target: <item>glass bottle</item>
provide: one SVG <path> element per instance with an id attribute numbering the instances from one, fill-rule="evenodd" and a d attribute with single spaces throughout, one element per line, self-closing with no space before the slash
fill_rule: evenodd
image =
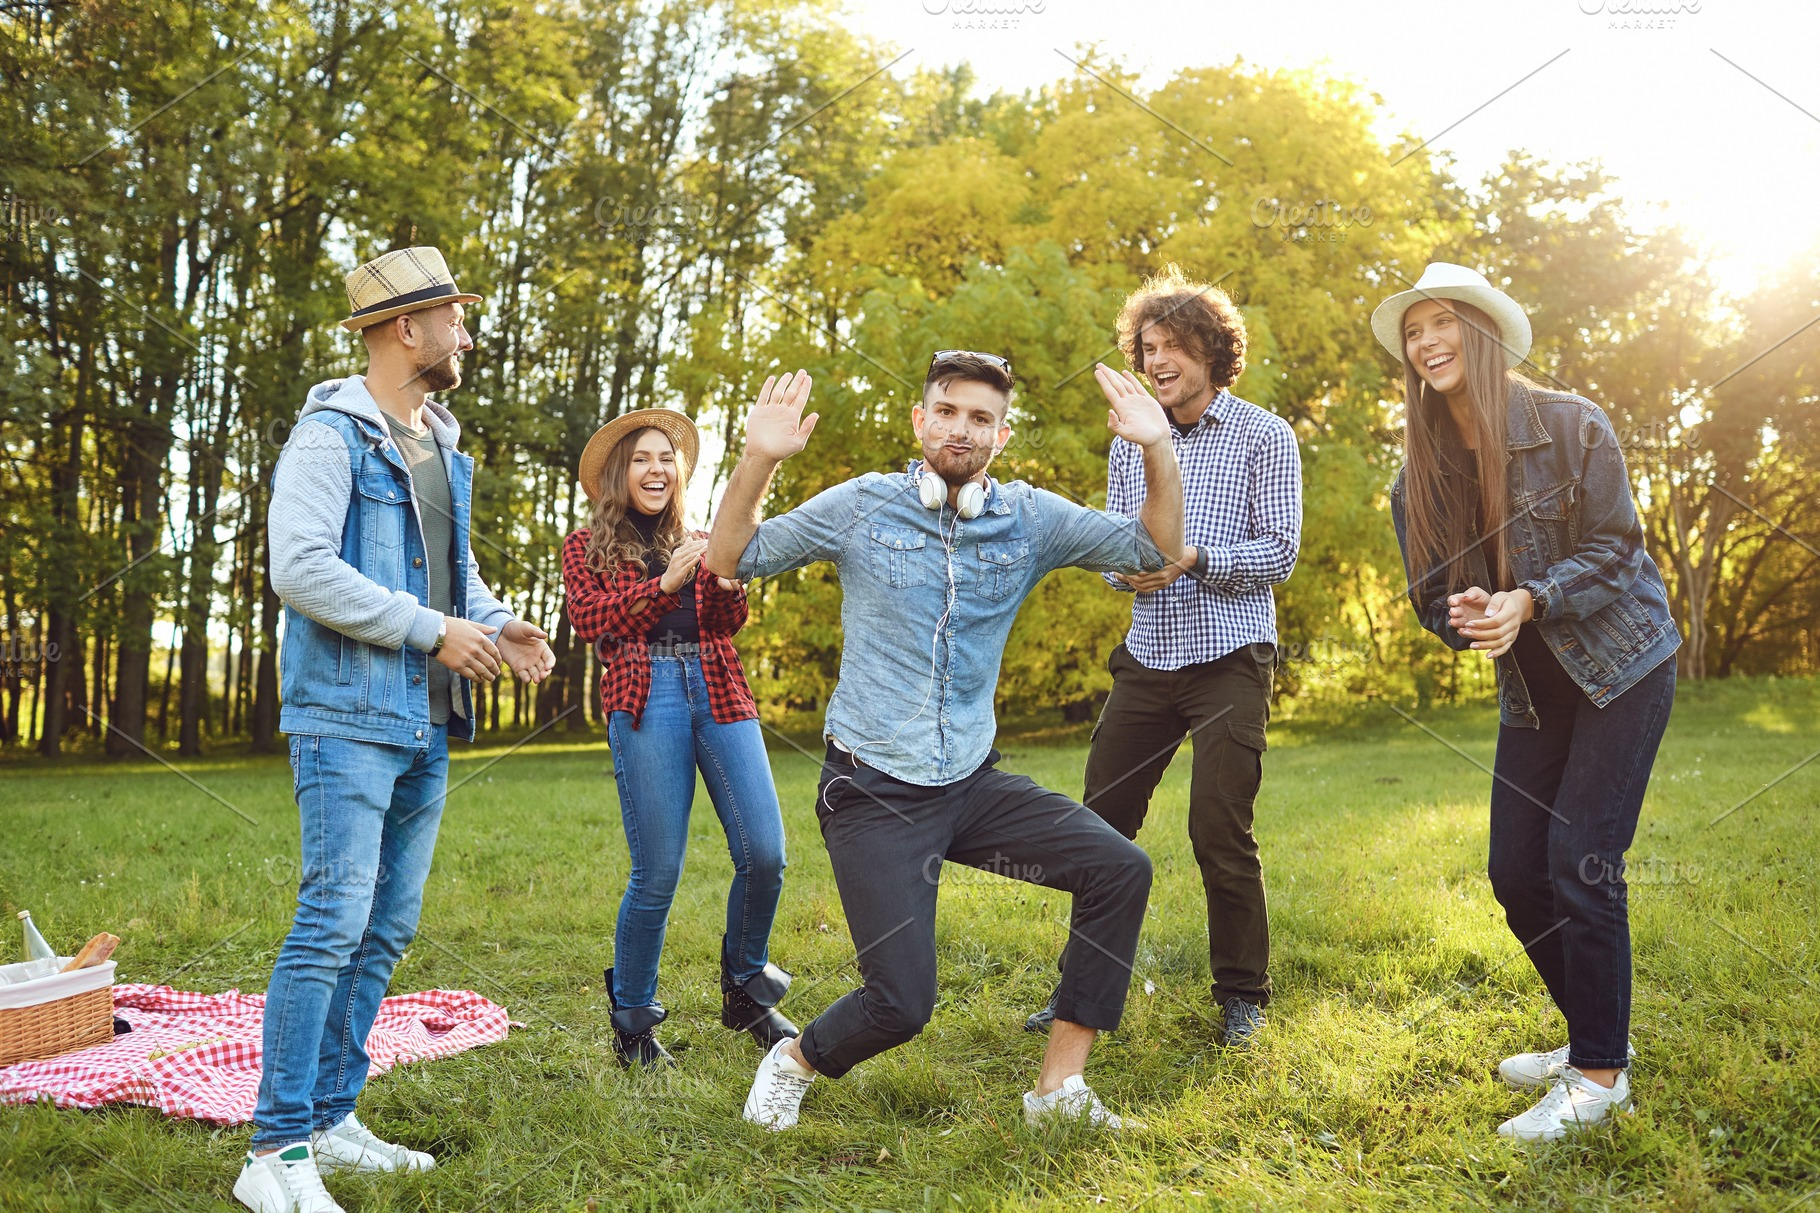
<path id="1" fill-rule="evenodd" d="M 51 958 L 55 958 L 57 954 L 43 938 L 33 923 L 30 912 L 26 910 L 18 911 L 18 918 L 23 922 L 24 956 L 26 961 Z"/>

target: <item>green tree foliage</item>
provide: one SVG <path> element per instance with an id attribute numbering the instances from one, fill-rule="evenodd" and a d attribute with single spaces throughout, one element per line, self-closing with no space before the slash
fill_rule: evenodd
<path id="1" fill-rule="evenodd" d="M 486 303 L 472 312 L 477 347 L 454 405 L 479 464 L 475 546 L 491 581 L 525 613 L 553 624 L 562 664 L 543 688 L 494 687 L 480 705 L 489 728 L 588 727 L 598 666 L 562 623 L 557 545 L 584 517 L 573 467 L 594 428 L 628 409 L 674 405 L 700 420 L 713 453 L 737 451 L 742 410 L 768 372 L 801 365 L 816 374 L 817 438 L 780 476 L 770 509 L 786 509 L 830 482 L 914 457 L 909 419 L 931 351 L 951 345 L 1002 351 L 1017 365 L 1014 435 L 995 472 L 1101 503 L 1108 438 L 1092 363 L 1120 364 L 1112 327 L 1125 293 L 1169 260 L 1229 292 L 1247 318 L 1251 359 L 1236 391 L 1291 421 L 1301 442 L 1308 509 L 1299 569 L 1279 593 L 1287 706 L 1365 694 L 1445 698 L 1486 687 L 1484 664 L 1439 652 L 1413 629 L 1384 503 L 1401 426 L 1400 372 L 1363 323 L 1371 304 L 1441 256 L 1502 276 L 1534 312 L 1533 374 L 1589 394 L 1619 421 L 1652 541 L 1689 635 L 1687 674 L 1812 670 L 1820 590 L 1812 412 L 1817 387 L 1812 256 L 1746 300 L 1717 300 L 1685 235 L 1638 221 L 1597 166 L 1556 169 L 1518 153 L 1487 182 L 1463 183 L 1412 139 L 1382 135 L 1378 101 L 1353 82 L 1232 62 L 1184 70 L 1154 89 L 1096 52 L 1040 91 L 978 98 L 968 68 L 915 72 L 841 27 L 828 0 L 385 6 L 358 0 L 275 6 L 212 0 L 180 7 L 45 0 L 0 8 L 0 268 L 5 547 L 0 553 L 0 739 L 55 751 L 73 737 L 125 754 L 231 735 L 275 745 L 279 603 L 267 584 L 263 520 L 273 462 L 309 384 L 361 369 L 360 341 L 338 329 L 344 274 L 362 259 L 408 243 L 435 243 Z M 1090 712 L 1131 601 L 1092 575 L 1067 571 L 1044 582 L 1020 615 L 1004 666 L 1002 710 Z M 759 584 L 744 649 L 767 713 L 819 711 L 839 669 L 839 588 L 823 568 Z"/>

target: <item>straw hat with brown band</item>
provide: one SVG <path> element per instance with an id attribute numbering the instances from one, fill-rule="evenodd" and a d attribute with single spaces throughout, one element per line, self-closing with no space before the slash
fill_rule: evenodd
<path id="1" fill-rule="evenodd" d="M 347 331 L 358 331 L 403 314 L 452 302 L 467 304 L 481 301 L 481 296 L 459 291 L 439 249 L 429 246 L 418 246 L 392 251 L 362 265 L 344 278 L 352 314 L 338 323 Z"/>
<path id="2" fill-rule="evenodd" d="M 578 473 L 579 482 L 591 503 L 598 503 L 601 492 L 601 473 L 612 450 L 623 437 L 645 428 L 656 428 L 666 435 L 686 468 L 692 471 L 696 465 L 700 443 L 698 430 L 690 418 L 676 410 L 657 408 L 636 411 L 621 415 L 599 428 L 586 445 L 580 459 Z"/>

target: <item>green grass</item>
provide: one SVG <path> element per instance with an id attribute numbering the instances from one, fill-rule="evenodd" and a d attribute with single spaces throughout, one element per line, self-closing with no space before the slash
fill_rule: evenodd
<path id="1" fill-rule="evenodd" d="M 678 1072 L 632 1077 L 614 1063 L 600 979 L 627 864 L 604 743 L 461 750 L 422 923 L 393 988 L 470 987 L 501 1001 L 529 1025 L 500 1045 L 376 1078 L 361 1101 L 367 1124 L 439 1156 L 432 1176 L 332 1182 L 348 1208 L 767 1209 L 1252 1208 L 1819 1208 L 1820 1110 L 1820 898 L 1814 881 L 1820 761 L 1797 771 L 1714 826 L 1710 821 L 1820 748 L 1820 683 L 1743 681 L 1683 688 L 1634 848 L 1636 1116 L 1551 1149 L 1524 1150 L 1498 1140 L 1494 1125 L 1526 1104 L 1493 1077 L 1504 1053 L 1559 1043 L 1565 1029 L 1503 924 L 1483 876 L 1488 775 L 1387 710 L 1274 730 L 1257 820 L 1270 885 L 1277 994 L 1263 1041 L 1247 1054 L 1221 1051 L 1208 1002 L 1203 899 L 1185 835 L 1186 758 L 1170 770 L 1142 838 L 1158 867 L 1126 1025 L 1098 1048 L 1088 1075 L 1113 1108 L 1145 1118 L 1149 1132 L 1115 1140 L 1029 1133 L 1018 1114 L 1042 1045 L 1019 1026 L 1047 992 L 1067 906 L 1049 892 L 950 868 L 939 927 L 941 1003 L 918 1041 L 811 1090 L 800 1130 L 772 1137 L 737 1119 L 758 1050 L 719 1028 L 715 959 L 728 866 L 712 810 L 698 800 L 691 857 L 672 922 L 661 986 Z M 261 990 L 288 922 L 297 830 L 283 761 L 225 757 L 179 764 L 194 784 L 157 766 L 10 763 L 0 776 L 0 906 L 31 908 L 46 934 L 68 946 L 103 928 L 122 934 L 121 980 L 159 981 L 182 964 L 181 986 Z M 24 1209 L 223 1207 L 246 1134 L 123 1108 L 83 1114 L 36 1107 L 0 1110 L 0 1208 Z M 773 753 L 793 854 L 772 951 L 798 978 L 784 1008 L 803 1022 L 853 983 L 852 951 L 810 807 L 816 764 L 783 746 Z M 1004 742 L 1007 766 L 1077 795 L 1085 750 L 1080 736 Z M 1422 721 L 1488 765 L 1496 716 L 1484 705 L 1424 713 Z M 250 814 L 250 826 L 197 785 Z"/>

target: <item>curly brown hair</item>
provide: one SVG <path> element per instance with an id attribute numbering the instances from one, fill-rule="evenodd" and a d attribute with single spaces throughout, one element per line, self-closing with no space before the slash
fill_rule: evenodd
<path id="1" fill-rule="evenodd" d="M 1191 281 L 1177 264 L 1170 263 L 1126 298 L 1116 325 L 1118 346 L 1133 369 L 1143 374 L 1142 331 L 1159 328 L 1171 334 L 1194 361 L 1208 366 L 1211 386 L 1222 389 L 1237 381 L 1244 369 L 1247 340 L 1243 318 L 1226 293 L 1210 284 Z"/>

